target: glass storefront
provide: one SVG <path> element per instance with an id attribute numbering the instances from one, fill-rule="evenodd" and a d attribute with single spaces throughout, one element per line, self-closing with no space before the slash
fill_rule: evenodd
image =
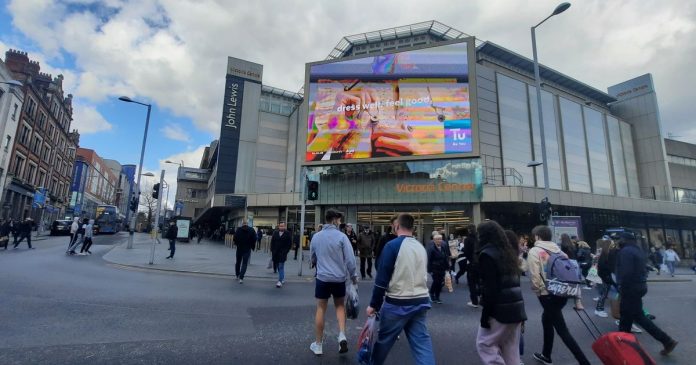
<path id="1" fill-rule="evenodd" d="M 628 184 L 628 180 L 626 172 L 626 165 L 624 159 L 624 151 L 621 136 L 621 132 L 618 119 L 607 115 L 607 126 L 614 178 L 616 195 L 625 197 L 629 196 Z"/>
<path id="2" fill-rule="evenodd" d="M 611 175 L 609 165 L 609 154 L 607 147 L 604 125 L 603 115 L 598 111 L 588 107 L 584 107 L 584 113 L 586 129 L 588 151 L 592 181 L 592 189 L 593 193 L 598 194 L 608 195 L 612 194 Z"/>
<path id="3" fill-rule="evenodd" d="M 558 133 L 555 103 L 555 97 L 549 92 L 542 90 L 541 94 L 544 125 L 544 133 L 546 142 L 547 160 L 549 175 L 549 187 L 553 189 L 563 189 L 561 154 Z M 532 126 L 534 146 L 534 160 L 542 162 L 541 142 L 538 113 L 536 87 L 528 86 L 530 114 L 532 119 Z M 535 169 L 537 181 L 537 187 L 544 187 L 543 167 Z"/>
<path id="4" fill-rule="evenodd" d="M 533 170 L 526 165 L 533 160 L 532 152 L 530 146 L 532 145 L 529 118 L 529 109 L 526 84 L 522 82 L 503 75 L 497 74 L 500 129 L 502 145 L 503 167 L 514 169 L 522 176 L 522 185 L 535 186 Z M 509 182 L 505 183 L 509 185 L 515 185 Z"/>
<path id="5" fill-rule="evenodd" d="M 582 115 L 582 110 L 579 104 L 561 97 L 559 100 L 563 130 L 564 148 L 569 190 L 580 192 L 591 192 L 587 155 L 584 125 Z"/>
<path id="6" fill-rule="evenodd" d="M 640 197 L 640 190 L 638 182 L 638 177 L 637 168 L 633 143 L 631 126 L 627 123 L 622 121 L 620 123 L 621 136 L 624 153 L 628 182 L 629 193 L 630 197 Z"/>

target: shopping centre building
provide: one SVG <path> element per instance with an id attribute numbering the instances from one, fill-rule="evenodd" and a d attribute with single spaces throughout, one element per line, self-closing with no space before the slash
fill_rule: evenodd
<path id="1" fill-rule="evenodd" d="M 194 218 L 194 224 L 234 227 L 245 214 L 259 227 L 273 227 L 283 220 L 298 228 L 305 180 L 319 181 L 319 200 L 307 202 L 306 227 L 313 230 L 326 208 L 335 207 L 345 212 L 347 221 L 382 231 L 395 212 L 410 212 L 417 217 L 419 238 L 424 239 L 436 228 L 452 233 L 468 224 L 491 218 L 518 232 L 527 232 L 540 221 L 539 202 L 545 197 L 543 167 L 527 167 L 542 158 L 533 61 L 494 43 L 479 40 L 438 22 L 434 21 L 344 37 L 324 60 L 307 64 L 304 90 L 295 93 L 262 85 L 263 65 L 229 57 L 220 138 L 208 148 L 198 168 L 207 176 L 207 193 Z M 693 255 L 693 238 L 696 227 L 696 145 L 664 139 L 654 83 L 649 73 L 609 87 L 605 92 L 555 70 L 542 66 L 542 113 L 546 142 L 550 202 L 559 222 L 573 216 L 582 237 L 593 243 L 607 228 L 628 227 L 640 232 L 650 244 L 660 246 L 674 242 L 682 254 Z"/>

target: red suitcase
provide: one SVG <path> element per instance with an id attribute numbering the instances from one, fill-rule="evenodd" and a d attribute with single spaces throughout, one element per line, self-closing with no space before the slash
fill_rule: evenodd
<path id="1" fill-rule="evenodd" d="M 593 332 L 577 310 L 578 315 L 583 323 L 595 339 L 592 348 L 604 365 L 656 365 L 655 361 L 644 349 L 633 334 L 621 332 L 611 332 L 601 335 L 601 331 L 597 327 L 586 312 L 583 310 L 589 322 L 600 335 L 599 339 L 595 336 L 595 332 Z"/>

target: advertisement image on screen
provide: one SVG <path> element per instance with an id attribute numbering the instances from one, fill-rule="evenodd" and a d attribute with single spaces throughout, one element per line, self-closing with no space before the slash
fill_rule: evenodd
<path id="1" fill-rule="evenodd" d="M 306 161 L 346 160 L 385 157 L 416 156 L 436 155 L 472 152 L 472 131 L 469 92 L 469 77 L 467 55 L 467 42 L 397 53 L 380 55 L 329 63 L 311 65 L 309 71 L 309 107 Z"/>

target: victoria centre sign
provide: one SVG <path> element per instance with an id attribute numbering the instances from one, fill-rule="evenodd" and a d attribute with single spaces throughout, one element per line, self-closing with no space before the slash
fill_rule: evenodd
<path id="1" fill-rule="evenodd" d="M 306 162 L 313 163 L 375 159 L 386 161 L 397 159 L 447 158 L 476 156 L 478 152 L 474 140 L 476 124 L 472 120 L 475 95 L 471 72 L 473 61 L 473 38 L 451 42 L 433 47 L 427 47 L 400 52 L 386 53 L 308 64 L 308 112 Z"/>

